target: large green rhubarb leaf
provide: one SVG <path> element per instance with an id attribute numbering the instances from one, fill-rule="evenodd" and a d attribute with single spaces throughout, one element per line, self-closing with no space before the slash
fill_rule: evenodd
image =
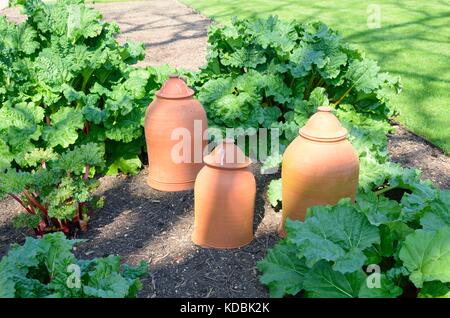
<path id="1" fill-rule="evenodd" d="M 296 254 L 296 246 L 282 243 L 269 250 L 267 256 L 258 263 L 258 268 L 263 274 L 260 278 L 261 283 L 267 285 L 270 293 L 270 297 L 281 297 L 286 294 L 296 295 L 303 287 L 303 279 L 305 274 L 308 270 L 308 268 L 305 264 L 305 260 L 297 257 Z"/>
<path id="2" fill-rule="evenodd" d="M 378 278 L 371 279 L 371 275 L 366 278 L 362 284 L 358 296 L 360 298 L 394 298 L 400 296 L 403 292 L 402 288 L 396 285 L 389 279 L 384 274 L 380 274 Z M 379 280 L 379 287 L 375 284 L 372 285 L 374 279 Z M 373 275 L 379 275 L 377 274 L 371 274 Z"/>
<path id="3" fill-rule="evenodd" d="M 401 209 L 400 205 L 396 201 L 390 200 L 382 196 L 378 196 L 371 192 L 366 193 L 359 193 L 356 202 L 358 209 L 366 215 L 370 223 L 376 226 L 390 222 L 396 221 L 400 219 Z"/>
<path id="4" fill-rule="evenodd" d="M 308 266 L 312 266 L 317 262 L 321 260 L 332 261 L 334 270 L 344 273 L 352 272 L 361 268 L 365 262 L 366 258 L 363 251 L 375 244 L 380 242 L 380 238 L 378 228 L 370 224 L 365 215 L 355 209 L 349 200 L 343 200 L 335 206 L 317 206 L 310 209 L 308 213 L 309 217 L 304 222 L 287 220 L 286 227 L 288 235 L 286 240 L 298 246 L 298 253 L 299 257 L 305 257 Z"/>
<path id="5" fill-rule="evenodd" d="M 450 282 L 450 228 L 446 227 L 435 232 L 431 231 L 417 230 L 412 234 L 407 236 L 400 251 L 399 256 L 403 262 L 405 267 L 410 271 L 410 279 L 418 288 L 422 287 L 424 282 L 437 280 L 445 283 Z"/>
<path id="6" fill-rule="evenodd" d="M 59 110 L 50 116 L 51 121 L 51 125 L 49 125 L 44 128 L 43 135 L 44 140 L 46 141 L 49 147 L 54 147 L 60 145 L 65 148 L 72 144 L 77 140 L 78 136 L 78 129 L 82 129 L 84 125 L 83 117 L 82 113 L 76 110 L 69 107 L 61 107 Z"/>
<path id="7" fill-rule="evenodd" d="M 424 283 L 423 287 L 420 291 L 418 295 L 418 298 L 450 298 L 450 284 L 445 284 L 441 282 L 437 281 L 432 281 L 434 282 L 428 282 Z"/>
<path id="8" fill-rule="evenodd" d="M 115 298 L 119 297 L 122 298 L 127 296 L 129 291 L 129 285 L 127 280 L 120 275 L 120 257 L 111 255 L 105 258 L 97 260 L 95 270 L 89 272 L 86 286 L 83 286 L 83 290 L 85 294 L 92 297 L 111 298 Z"/>
<path id="9" fill-rule="evenodd" d="M 423 216 L 420 220 L 420 224 L 421 224 L 424 230 L 435 231 L 441 228 L 446 226 L 450 226 L 450 190 L 442 190 L 437 192 L 436 199 L 429 203 L 429 204 L 425 209 Z"/>
<path id="10" fill-rule="evenodd" d="M 307 297 L 320 298 L 353 298 L 358 296 L 361 285 L 365 278 L 365 274 L 360 270 L 350 273 L 344 274 L 333 270 L 331 265 L 327 262 L 321 261 L 314 265 L 314 266 L 305 278 L 304 283 L 304 288 L 307 292 Z"/>
<path id="11" fill-rule="evenodd" d="M 352 61 L 349 65 L 347 72 L 344 77 L 351 81 L 353 87 L 360 91 L 365 93 L 369 93 L 374 90 L 378 88 L 379 84 L 378 74 L 380 69 L 376 62 L 372 60 L 367 59 L 362 61 L 356 60 Z"/>
<path id="12" fill-rule="evenodd" d="M 306 297 L 317 298 L 391 298 L 399 296 L 402 292 L 401 288 L 395 285 L 387 278 L 381 274 L 374 274 L 379 276 L 373 279 L 371 275 L 368 276 L 360 269 L 353 272 L 344 274 L 333 270 L 331 265 L 328 262 L 322 261 L 315 264 L 314 266 L 305 276 L 303 285 L 306 292 Z"/>
<path id="13" fill-rule="evenodd" d="M 67 9 L 69 14 L 67 18 L 67 37 L 74 43 L 80 38 L 89 38 L 94 37 L 100 34 L 102 30 L 102 26 L 100 22 L 101 17 L 101 13 L 99 11 L 93 10 L 82 5 L 69 5 Z"/>
<path id="14" fill-rule="evenodd" d="M 300 46 L 293 51 L 290 57 L 290 61 L 292 61 L 291 67 L 291 71 L 294 77 L 302 77 L 307 75 L 312 69 L 315 64 L 321 67 L 325 65 L 324 52 L 316 50 L 312 47 L 305 44 Z"/>

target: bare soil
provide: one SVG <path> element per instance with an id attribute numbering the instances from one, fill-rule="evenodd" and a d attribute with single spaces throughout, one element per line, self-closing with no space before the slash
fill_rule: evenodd
<path id="1" fill-rule="evenodd" d="M 265 197 L 268 183 L 280 175 L 260 175 L 258 165 L 252 165 L 257 181 L 257 198 L 255 216 L 255 239 L 251 244 L 239 249 L 225 250 L 203 249 L 192 244 L 190 238 L 193 227 L 193 191 L 165 193 L 151 189 L 145 184 L 146 170 L 133 177 L 102 177 L 98 194 L 105 196 L 105 206 L 96 212 L 91 221 L 89 231 L 81 237 L 89 240 L 79 245 L 76 251 L 79 257 L 88 258 L 105 256 L 109 254 L 120 254 L 125 262 L 136 264 L 141 260 L 148 261 L 151 275 L 143 279 L 144 290 L 140 293 L 140 297 L 268 297 L 267 290 L 259 283 L 256 263 L 278 239 L 275 232 L 281 214 L 271 208 Z M 123 31 L 121 41 L 126 37 L 144 41 L 147 49 L 147 56 L 144 64 L 157 64 L 167 63 L 175 67 L 196 69 L 204 63 L 206 48 L 206 30 L 211 21 L 174 0 L 99 4 L 93 6 L 103 11 L 106 20 L 117 20 Z M 433 145 L 395 124 L 396 132 L 389 137 L 389 150 L 391 158 L 404 166 L 421 168 L 424 178 L 431 179 L 436 186 L 450 189 L 450 158 Z M 10 243 L 21 243 L 26 235 L 33 233 L 11 227 L 11 220 L 20 210 L 20 206 L 10 199 L 0 201 L 0 257 L 7 253 Z M 9 9 L 1 11 L 19 22 L 21 18 L 16 9 Z"/>
<path id="2" fill-rule="evenodd" d="M 421 170 L 423 179 L 429 179 L 433 181 L 434 185 L 441 188 L 450 189 L 450 157 L 444 154 L 443 151 L 421 137 L 414 134 L 408 131 L 403 127 L 394 122 L 393 125 L 396 132 L 389 136 L 388 150 L 392 160 L 401 164 L 402 166 L 412 168 L 417 168 Z"/>

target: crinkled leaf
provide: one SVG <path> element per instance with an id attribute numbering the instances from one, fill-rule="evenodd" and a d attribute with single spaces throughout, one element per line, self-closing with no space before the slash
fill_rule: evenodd
<path id="1" fill-rule="evenodd" d="M 263 274 L 260 278 L 261 283 L 267 285 L 271 297 L 281 297 L 287 294 L 294 295 L 298 293 L 303 287 L 303 280 L 308 268 L 305 264 L 305 260 L 297 257 L 296 252 L 296 246 L 287 244 L 279 243 L 273 248 L 269 250 L 266 257 L 262 260 L 258 262 L 258 268 Z"/>
<path id="2" fill-rule="evenodd" d="M 74 109 L 67 107 L 63 107 L 55 113 L 50 116 L 51 121 L 51 125 L 46 126 L 43 131 L 43 138 L 47 143 L 48 147 L 54 147 L 60 145 L 65 148 L 72 144 L 77 140 L 78 136 L 78 130 L 83 128 L 84 124 L 82 113 Z"/>
<path id="3" fill-rule="evenodd" d="M 270 204 L 275 207 L 276 206 L 282 201 L 282 179 L 280 178 L 281 179 L 273 180 L 271 181 L 268 187 L 267 194 L 268 199 Z"/>
<path id="4" fill-rule="evenodd" d="M 435 200 L 431 201 L 425 209 L 425 212 L 420 220 L 420 225 L 421 223 L 423 229 L 429 231 L 436 231 L 446 226 L 450 226 L 450 190 L 442 190 L 438 191 Z"/>
<path id="5" fill-rule="evenodd" d="M 96 265 L 95 269 L 89 272 L 87 281 L 85 286 L 83 286 L 83 292 L 87 295 L 92 297 L 109 298 L 123 298 L 127 296 L 129 292 L 129 285 L 127 280 L 119 274 L 120 268 L 120 257 L 111 255 L 105 258 L 96 260 Z"/>
<path id="6" fill-rule="evenodd" d="M 401 211 L 401 206 L 395 200 L 390 200 L 383 196 L 378 196 L 371 192 L 357 194 L 356 205 L 358 209 L 366 215 L 369 221 L 373 225 L 378 226 L 386 223 L 395 221 L 400 219 Z"/>
<path id="7" fill-rule="evenodd" d="M 353 60 L 349 65 L 348 70 L 345 75 L 346 79 L 350 80 L 352 86 L 357 90 L 361 91 L 365 93 L 369 93 L 379 87 L 379 83 L 378 78 L 379 67 L 375 61 L 367 59 L 361 61 L 359 60 Z"/>
<path id="8" fill-rule="evenodd" d="M 329 263 L 324 261 L 319 261 L 312 268 L 305 276 L 303 284 L 304 288 L 307 292 L 307 297 L 322 298 L 354 298 L 358 297 L 360 289 L 365 280 L 366 276 L 360 269 L 350 273 L 344 274 L 338 271 L 334 271 Z"/>
<path id="9" fill-rule="evenodd" d="M 131 175 L 137 174 L 137 173 L 140 169 L 142 165 L 142 163 L 138 157 L 136 156 L 137 157 L 127 158 L 121 157 L 116 159 L 110 164 L 109 165 L 108 171 L 105 173 L 108 175 L 115 175 L 120 171 L 127 174 L 133 174 Z"/>
<path id="10" fill-rule="evenodd" d="M 418 296 L 418 298 L 450 298 L 450 286 L 449 284 L 445 284 L 439 281 L 433 281 L 431 282 L 425 282 L 423 286 L 420 290 Z"/>
<path id="11" fill-rule="evenodd" d="M 410 272 L 410 279 L 414 284 L 418 288 L 422 287 L 424 282 L 437 280 L 446 283 L 450 282 L 450 227 L 445 227 L 435 232 L 431 231 L 417 230 L 412 234 L 406 237 L 399 254 L 400 259 L 403 261 L 404 265 Z"/>
<path id="12" fill-rule="evenodd" d="M 337 206 L 317 206 L 309 209 L 307 218 L 304 222 L 287 220 L 286 229 L 288 234 L 287 239 L 290 242 L 297 245 L 299 249 L 298 254 L 305 257 L 309 266 L 313 266 L 317 262 L 321 260 L 333 261 L 333 269 L 343 273 L 352 272 L 362 267 L 365 261 L 366 257 L 363 252 L 367 248 L 381 241 L 377 227 L 371 225 L 364 215 L 356 210 L 354 206 L 347 200 L 343 200 Z"/>
<path id="13" fill-rule="evenodd" d="M 101 13 L 98 11 L 90 9 L 83 5 L 77 5 L 73 4 L 68 6 L 66 10 L 70 13 L 67 18 L 67 37 L 74 43 L 80 38 L 91 38 L 99 35 L 102 30 L 102 27 L 99 21 L 101 18 Z"/>
<path id="14" fill-rule="evenodd" d="M 358 296 L 360 298 L 395 298 L 403 294 L 402 288 L 394 284 L 386 275 L 377 273 L 373 273 L 368 276 L 362 284 Z"/>

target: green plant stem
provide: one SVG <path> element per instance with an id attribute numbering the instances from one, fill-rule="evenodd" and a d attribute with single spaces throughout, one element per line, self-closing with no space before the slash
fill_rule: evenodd
<path id="1" fill-rule="evenodd" d="M 377 196 L 389 191 L 394 189 L 397 187 L 393 187 L 387 186 L 389 187 L 386 187 L 376 191 L 374 191 L 374 194 L 377 195 Z"/>
<path id="2" fill-rule="evenodd" d="M 292 87 L 295 81 L 295 77 L 292 76 L 292 78 L 289 85 L 289 88 L 293 88 Z"/>
<path id="3" fill-rule="evenodd" d="M 321 78 L 320 79 L 316 85 L 316 87 L 321 87 L 321 86 L 324 82 L 324 80 L 325 79 Z"/>
<path id="4" fill-rule="evenodd" d="M 85 94 L 86 92 L 86 87 L 89 80 L 93 72 L 93 70 L 90 70 L 85 73 L 83 71 L 82 75 L 83 73 L 83 80 L 81 88 L 81 92 L 82 90 Z"/>
<path id="5" fill-rule="evenodd" d="M 335 107 L 339 105 L 339 104 L 350 92 L 356 84 L 360 81 L 367 71 L 367 67 L 361 76 L 351 85 L 351 86 L 337 101 L 334 105 Z"/>
<path id="6" fill-rule="evenodd" d="M 305 90 L 304 99 L 307 100 L 309 99 L 310 94 L 312 90 L 313 83 L 315 79 L 315 72 L 313 72 L 309 81 L 308 84 L 307 88 Z"/>
<path id="7" fill-rule="evenodd" d="M 345 92 L 334 104 L 335 107 L 339 105 L 342 100 L 349 94 L 352 89 L 353 89 L 354 85 L 353 84 L 350 88 L 345 91 Z"/>

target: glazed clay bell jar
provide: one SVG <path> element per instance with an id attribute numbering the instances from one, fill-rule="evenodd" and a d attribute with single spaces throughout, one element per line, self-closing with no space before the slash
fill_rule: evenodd
<path id="1" fill-rule="evenodd" d="M 203 151 L 207 144 L 207 140 L 202 140 L 207 126 L 206 114 L 201 104 L 193 97 L 194 91 L 188 87 L 184 81 L 176 75 L 171 75 L 158 92 L 156 92 L 156 97 L 147 109 L 145 119 L 145 133 L 149 164 L 148 184 L 152 188 L 163 191 L 180 191 L 194 188 L 195 179 L 197 174 L 203 166 Z"/>
<path id="2" fill-rule="evenodd" d="M 286 218 L 304 221 L 307 208 L 316 205 L 336 204 L 342 198 L 349 197 L 354 201 L 357 189 L 359 172 L 359 160 L 356 152 L 347 138 L 347 133 L 333 113 L 331 107 L 321 106 L 318 110 L 299 131 L 299 135 L 287 148 L 283 156 L 282 167 L 282 220 L 279 227 L 279 235 L 285 236 L 284 226 Z"/>
<path id="3" fill-rule="evenodd" d="M 195 214 L 194 231 L 192 238 L 194 243 L 203 247 L 218 248 L 236 248 L 250 243 L 253 238 L 253 220 L 255 203 L 256 187 L 255 179 L 249 168 L 251 160 L 245 156 L 241 149 L 235 145 L 233 140 L 228 139 L 216 147 L 209 155 L 204 158 L 205 166 L 198 174 L 195 184 Z"/>

